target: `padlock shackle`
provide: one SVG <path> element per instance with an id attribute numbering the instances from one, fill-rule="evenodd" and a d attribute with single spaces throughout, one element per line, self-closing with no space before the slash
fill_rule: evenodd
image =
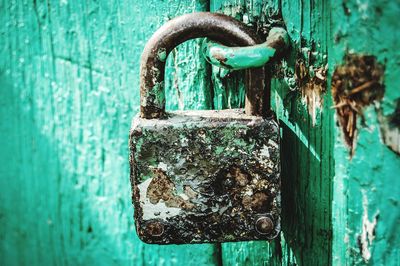
<path id="1" fill-rule="evenodd" d="M 213 41 L 229 46 L 248 46 L 262 43 L 262 41 L 251 29 L 241 22 L 231 17 L 221 14 L 206 12 L 198 12 L 184 15 L 173 19 L 169 21 L 156 31 L 147 43 L 142 54 L 140 70 L 140 106 L 141 117 L 149 119 L 162 117 L 165 113 L 165 101 L 164 76 L 166 59 L 169 53 L 178 45 L 188 40 L 202 37 L 206 37 Z M 265 80 L 265 72 L 263 67 L 246 69 L 246 97 L 245 108 L 246 114 L 261 116 L 270 110 L 270 94 L 268 90 L 264 96 Z"/>

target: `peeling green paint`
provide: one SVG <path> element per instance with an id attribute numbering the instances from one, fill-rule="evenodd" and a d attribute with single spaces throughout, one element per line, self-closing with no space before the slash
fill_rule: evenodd
<path id="1" fill-rule="evenodd" d="M 357 124 L 358 116 L 362 116 L 363 109 L 367 106 L 376 102 L 380 101 L 383 97 L 385 89 L 383 84 L 384 66 L 378 63 L 375 56 L 354 54 L 347 54 L 344 59 L 344 64 L 336 67 L 332 77 L 332 81 L 331 88 L 337 114 L 337 118 L 342 128 L 345 142 L 350 148 L 350 155 L 354 155 L 354 149 L 356 145 L 358 131 Z"/>
<path id="2" fill-rule="evenodd" d="M 291 41 L 291 48 L 286 55 L 283 63 L 270 71 L 274 78 L 271 83 L 273 106 L 282 127 L 282 205 L 286 207 L 282 208 L 282 230 L 281 239 L 270 243 L 248 242 L 222 244 L 222 255 L 224 263 L 231 265 L 237 264 L 258 265 L 262 263 L 266 265 L 331 265 L 331 249 L 331 188 L 333 172 L 333 149 L 331 128 L 333 127 L 333 115 L 330 108 L 332 102 L 329 95 L 321 93 L 321 112 L 315 112 L 315 117 L 311 116 L 308 109 L 307 102 L 303 100 L 301 87 L 295 74 L 296 70 L 296 59 L 305 58 L 306 67 L 315 69 L 324 68 L 327 62 L 327 57 L 318 56 L 325 53 L 328 45 L 327 34 L 329 22 L 329 16 L 320 16 L 329 13 L 329 6 L 301 1 L 228 1 L 211 1 L 215 10 L 221 9 L 226 13 L 234 12 L 236 16 L 245 20 L 262 34 L 268 33 L 268 28 L 278 25 L 284 21 Z M 224 84 L 224 80 L 218 77 L 214 83 L 218 85 L 223 84 L 221 90 L 225 90 L 238 85 Z M 310 48 L 312 42 L 319 43 L 310 53 L 304 51 L 306 56 L 298 56 L 303 48 Z M 218 72 L 214 71 L 214 77 L 218 76 Z M 241 75 L 233 72 L 229 75 Z M 312 30 L 314 36 L 309 35 Z M 237 97 L 239 93 L 231 98 Z"/>
<path id="3" fill-rule="evenodd" d="M 142 243 L 135 234 L 129 177 L 127 138 L 132 117 L 139 111 L 139 61 L 145 42 L 157 28 L 170 18 L 188 12 L 208 10 L 207 2 L 191 0 L 141 1 L 122 0 L 108 1 L 24 1 L 3 1 L 0 5 L 0 136 L 0 265 L 216 265 L 218 261 L 218 249 L 211 245 L 161 247 Z M 168 109 L 205 109 L 211 106 L 209 83 L 209 64 L 201 58 L 198 40 L 181 45 L 167 58 L 166 95 Z"/>
<path id="4" fill-rule="evenodd" d="M 400 219 L 400 210 L 398 204 L 400 200 L 400 185 L 398 175 L 400 167 L 400 156 L 385 145 L 380 127 L 386 124 L 381 124 L 379 116 L 389 116 L 395 112 L 397 103 L 396 99 L 400 99 L 400 54 L 396 51 L 400 44 L 399 19 L 400 5 L 398 1 L 344 1 L 340 4 L 332 6 L 332 45 L 329 51 L 329 65 L 332 74 L 335 68 L 343 64 L 343 57 L 350 52 L 357 54 L 365 54 L 375 56 L 378 63 L 383 65 L 385 71 L 383 77 L 384 93 L 383 98 L 362 109 L 362 118 L 357 121 L 356 125 L 358 133 L 353 158 L 349 160 L 348 149 L 344 143 L 344 137 L 339 127 L 335 127 L 335 184 L 333 188 L 333 263 L 344 265 L 398 265 L 400 261 L 400 254 L 398 226 Z M 374 236 L 366 236 L 366 231 L 374 224 Z"/>
<path id="5" fill-rule="evenodd" d="M 187 243 L 222 242 L 237 240 L 273 239 L 280 233 L 280 169 L 279 130 L 276 121 L 246 114 L 243 109 L 217 111 L 181 111 L 168 113 L 165 119 L 145 119 L 137 117 L 133 120 L 130 138 L 131 175 L 136 229 L 140 238 L 147 243 L 169 244 L 174 243 Z M 267 232 L 261 233 L 257 230 L 257 222 L 265 220 L 271 226 Z"/>
<path id="6" fill-rule="evenodd" d="M 166 61 L 167 57 L 167 54 L 165 49 L 163 50 L 158 51 L 157 57 L 158 55 L 159 60 L 163 62 Z"/>
<path id="7" fill-rule="evenodd" d="M 223 67 L 228 69 L 233 70 L 245 69 L 255 67 L 260 67 L 266 64 L 275 54 L 275 48 L 268 47 L 264 44 L 255 45 L 250 47 L 243 47 L 239 48 L 229 47 L 213 42 L 204 42 L 202 50 L 205 57 L 210 63 L 216 66 Z"/>
<path id="8" fill-rule="evenodd" d="M 0 170 L 0 257 L 4 265 L 230 265 L 240 264 L 251 265 L 399 265 L 399 178 L 399 156 L 385 144 L 380 119 L 395 116 L 400 95 L 399 52 L 399 1 L 299 1 L 223 0 L 201 1 L 188 0 L 146 1 L 40 1 L 26 2 L 15 0 L 1 3 L 0 30 L 0 119 L 0 157 L 3 164 Z M 223 12 L 243 20 L 264 36 L 272 25 L 286 26 L 293 47 L 283 65 L 284 75 L 275 77 L 271 83 L 274 108 L 282 122 L 283 178 L 283 233 L 280 239 L 270 243 L 257 241 L 208 245 L 161 247 L 141 243 L 135 235 L 130 200 L 126 141 L 131 119 L 139 109 L 138 64 L 144 43 L 157 28 L 167 20 L 180 14 L 209 9 Z M 359 133 L 354 157 L 350 161 L 335 114 L 329 86 L 322 98 L 321 112 L 316 112 L 314 124 L 295 78 L 295 60 L 301 57 L 308 68 L 318 69 L 328 64 L 327 81 L 329 85 L 335 66 L 343 65 L 343 56 L 349 52 L 374 55 L 386 70 L 384 76 L 385 93 L 378 113 L 374 104 L 363 110 L 365 123 L 358 123 Z M 198 40 L 183 44 L 167 58 L 166 101 L 167 109 L 205 109 L 243 106 L 244 94 L 241 71 L 230 72 L 211 66 L 200 57 L 200 46 Z M 369 245 L 361 244 L 373 238 L 368 235 L 373 227 L 376 233 Z"/>

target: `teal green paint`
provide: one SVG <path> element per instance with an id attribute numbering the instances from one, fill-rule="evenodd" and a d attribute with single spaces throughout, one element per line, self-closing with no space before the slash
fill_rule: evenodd
<path id="1" fill-rule="evenodd" d="M 214 245 L 172 246 L 157 246 L 144 244 L 137 238 L 133 224 L 128 161 L 128 136 L 131 120 L 139 108 L 139 61 L 145 42 L 157 28 L 169 18 L 188 12 L 208 9 L 204 1 L 160 1 L 156 0 L 142 1 L 17 1 L 2 1 L 0 21 L 0 147 L 0 265 L 213 265 L 218 263 L 218 252 Z M 207 64 L 201 57 L 198 42 L 194 41 L 183 44 L 167 58 L 167 78 L 165 82 L 168 108 L 206 108 L 210 105 Z"/>
<path id="2" fill-rule="evenodd" d="M 305 265 L 342 265 L 365 264 L 358 243 L 367 217 L 367 224 L 373 224 L 375 216 L 379 213 L 376 228 L 376 236 L 368 247 L 371 254 L 369 264 L 378 265 L 397 265 L 399 250 L 398 245 L 399 241 L 396 226 L 399 222 L 399 181 L 393 173 L 398 173 L 400 165 L 399 157 L 382 143 L 376 112 L 372 106 L 365 110 L 368 128 L 364 128 L 359 120 L 356 154 L 351 161 L 348 155 L 348 151 L 343 142 L 340 129 L 335 126 L 335 113 L 329 90 L 323 97 L 323 109 L 317 113 L 316 126 L 313 126 L 298 92 L 291 92 L 296 89 L 295 78 L 287 74 L 294 73 L 293 61 L 299 54 L 307 59 L 311 55 L 316 61 L 316 66 L 329 63 L 328 81 L 336 65 L 341 64 L 344 54 L 348 51 L 375 55 L 386 67 L 384 80 L 386 87 L 385 96 L 380 104 L 383 115 L 391 115 L 395 109 L 395 101 L 400 98 L 400 92 L 397 88 L 399 83 L 399 55 L 395 51 L 399 45 L 398 22 L 399 4 L 395 1 L 368 1 L 361 3 L 357 1 L 333 2 L 324 3 L 291 1 L 261 3 L 261 1 L 212 1 L 212 7 L 216 10 L 220 9 L 237 17 L 261 18 L 257 4 L 263 10 L 280 8 L 294 49 L 288 58 L 286 77 L 282 80 L 276 80 L 271 84 L 274 89 L 273 98 L 275 108 L 284 125 L 283 132 L 283 153 L 286 149 L 291 152 L 283 156 L 283 169 L 286 173 L 283 190 L 283 235 L 285 239 L 281 244 L 281 252 L 271 251 L 271 246 L 266 243 L 242 243 L 222 245 L 223 260 L 227 265 L 237 263 L 255 264 L 266 261 L 274 265 L 282 263 L 286 264 L 295 262 Z M 310 50 L 312 41 L 316 50 Z"/>
<path id="3" fill-rule="evenodd" d="M 343 144 L 341 128 L 335 128 L 335 184 L 333 192 L 333 260 L 334 264 L 361 265 L 398 265 L 400 261 L 400 238 L 398 227 L 400 220 L 400 210 L 398 204 L 400 200 L 400 182 L 398 175 L 400 168 L 400 157 L 383 144 L 376 108 L 381 108 L 382 115 L 389 115 L 394 112 L 396 105 L 396 100 L 400 98 L 399 84 L 400 80 L 400 55 L 397 51 L 400 44 L 399 19 L 400 5 L 399 1 L 384 1 L 364 1 L 360 3 L 356 1 L 343 2 L 343 6 L 337 5 L 332 5 L 332 34 L 337 42 L 329 49 L 330 59 L 329 65 L 333 72 L 336 66 L 341 64 L 344 55 L 349 51 L 360 54 L 368 54 L 376 56 L 379 62 L 385 65 L 385 73 L 383 79 L 385 86 L 385 93 L 381 102 L 370 106 L 363 110 L 365 120 L 364 124 L 360 120 L 357 122 L 358 134 L 354 157 L 350 161 L 348 148 Z M 372 222 L 379 213 L 376 225 L 370 227 L 375 229 L 374 239 L 362 237 L 365 226 Z M 362 238 L 364 243 L 369 242 L 361 253 L 359 242 Z"/>
<path id="4" fill-rule="evenodd" d="M 259 25 L 268 21 L 268 17 L 281 13 L 286 24 L 292 47 L 290 52 L 286 55 L 287 61 L 284 66 L 284 78 L 272 80 L 272 103 L 283 128 L 282 133 L 282 231 L 281 238 L 270 243 L 264 242 L 242 243 L 228 243 L 222 244 L 222 256 L 224 265 L 291 265 L 295 264 L 304 265 L 329 265 L 331 261 L 331 195 L 333 171 L 333 140 L 332 129 L 334 124 L 331 100 L 329 94 L 323 95 L 324 106 L 322 111 L 317 112 L 316 125 L 313 127 L 313 119 L 309 114 L 306 106 L 296 85 L 294 76 L 295 62 L 303 48 L 310 47 L 312 42 L 317 43 L 316 56 L 306 62 L 313 61 L 315 69 L 326 63 L 327 58 L 319 55 L 325 53 L 329 44 L 327 37 L 329 26 L 329 6 L 315 3 L 311 5 L 302 1 L 226 1 L 211 1 L 211 7 L 250 22 L 257 20 Z M 224 84 L 213 67 L 214 84 L 226 91 L 229 87 L 228 95 L 241 87 L 236 84 Z M 300 43 L 300 34 L 305 39 Z M 294 84 L 287 84 L 287 81 L 294 81 Z"/>
<path id="5" fill-rule="evenodd" d="M 158 103 L 158 107 L 161 108 L 164 106 L 166 100 L 165 97 L 165 87 L 164 82 L 160 82 L 162 83 L 155 84 L 147 94 L 149 94 L 146 96 L 152 95 L 156 100 L 157 98 L 156 103 Z"/>
<path id="6" fill-rule="evenodd" d="M 158 247 L 143 244 L 136 238 L 132 221 L 127 155 L 127 138 L 131 119 L 139 107 L 139 83 L 138 64 L 145 40 L 170 17 L 195 10 L 208 10 L 207 3 L 200 1 L 114 1 L 110 2 L 58 1 L 27 3 L 15 0 L 2 2 L 0 21 L 0 133 L 0 158 L 3 163 L 0 169 L 0 255 L 3 265 L 160 265 L 212 265 L 218 263 L 218 249 L 211 245 Z M 274 108 L 282 121 L 284 158 L 283 233 L 280 240 L 273 242 L 248 242 L 221 244 L 222 264 L 264 264 L 340 265 L 365 264 L 358 245 L 358 237 L 362 234 L 363 220 L 367 209 L 370 223 L 379 211 L 375 238 L 368 247 L 371 254 L 369 264 L 398 265 L 399 181 L 393 173 L 399 172 L 399 157 L 383 145 L 374 106 L 365 109 L 367 129 L 360 124 L 355 155 L 350 161 L 339 129 L 335 125 L 335 114 L 329 88 L 323 98 L 323 109 L 317 113 L 316 127 L 313 123 L 295 85 L 294 64 L 298 53 L 307 58 L 310 54 L 316 59 L 315 66 L 329 65 L 328 79 L 347 51 L 372 54 L 386 67 L 384 82 L 386 87 L 384 99 L 379 103 L 385 116 L 395 111 L 395 100 L 400 98 L 400 84 L 398 15 L 400 11 L 398 1 L 356 1 L 322 2 L 310 1 L 212 0 L 210 10 L 219 10 L 250 23 L 256 20 L 261 24 L 268 23 L 267 18 L 281 11 L 293 48 L 288 56 L 285 78 L 272 81 Z M 204 109 L 243 106 L 244 94 L 241 71 L 227 72 L 216 67 L 210 67 L 200 56 L 200 46 L 197 40 L 180 45 L 167 59 L 166 92 L 167 109 Z"/>
<path id="7" fill-rule="evenodd" d="M 242 239 L 253 239 L 260 236 L 255 232 L 251 215 L 256 215 L 259 204 L 272 204 L 264 210 L 273 215 L 278 215 L 279 207 L 279 183 L 275 176 L 280 173 L 279 152 L 277 148 L 279 141 L 279 128 L 275 122 L 267 119 L 246 116 L 243 109 L 220 111 L 170 112 L 167 119 L 156 119 L 152 120 L 135 117 L 130 136 L 130 147 L 137 151 L 130 154 L 136 162 L 136 171 L 131 177 L 139 190 L 166 190 L 168 194 L 180 188 L 187 197 L 178 196 L 163 197 L 165 205 L 161 208 L 153 207 L 146 203 L 143 193 L 140 193 L 140 200 L 136 198 L 135 203 L 139 210 L 138 217 L 140 238 L 147 242 L 183 242 L 189 243 Z M 193 194 L 187 194 L 187 185 L 197 192 L 208 191 L 211 187 L 217 189 L 222 186 L 231 193 L 230 185 L 225 181 L 232 178 L 231 172 L 236 172 L 236 176 L 242 175 L 250 178 L 243 182 L 241 187 L 232 189 L 236 196 L 227 203 L 221 202 L 215 203 L 215 194 L 219 192 L 211 190 L 206 196 L 197 195 L 195 205 L 193 205 Z M 168 224 L 176 233 L 172 236 L 167 234 L 155 239 L 146 234 L 145 225 L 153 218 L 170 220 Z M 234 229 L 223 235 L 219 234 L 221 223 Z M 162 198 L 152 193 L 146 193 L 151 202 L 157 202 Z M 163 177 L 172 188 L 165 187 L 161 184 L 154 186 Z M 253 201 L 248 195 L 242 193 L 252 190 L 257 196 Z M 203 234 L 207 236 L 191 238 L 190 233 Z M 203 219 L 221 220 L 220 223 L 211 223 Z M 146 184 L 140 183 L 151 177 L 154 181 Z M 227 214 L 231 220 L 226 221 Z M 274 220 L 275 225 L 278 226 L 278 221 Z M 246 209 L 253 213 L 242 211 Z M 137 153 L 138 147 L 142 152 Z M 175 147 L 178 142 L 181 146 Z M 185 178 L 181 178 L 183 173 Z"/>
<path id="8" fill-rule="evenodd" d="M 164 60 L 165 62 L 167 58 L 167 54 L 165 49 L 161 50 L 160 50 L 157 55 L 160 61 L 164 62 Z"/>
<path id="9" fill-rule="evenodd" d="M 263 43 L 251 46 L 241 47 L 229 47 L 212 41 L 206 40 L 203 42 L 202 49 L 203 54 L 208 62 L 216 66 L 230 70 L 238 70 L 259 67 L 261 67 L 268 63 L 279 51 L 280 55 L 288 46 L 289 42 L 287 32 L 282 27 L 273 27 L 269 32 L 266 41 Z M 276 45 L 278 41 L 279 46 Z"/>
<path id="10" fill-rule="evenodd" d="M 275 54 L 275 49 L 267 46 L 263 42 L 263 44 L 256 45 L 248 47 L 229 47 L 213 42 L 204 42 L 202 50 L 205 57 L 207 61 L 216 66 L 226 68 L 232 70 L 237 70 L 264 66 Z"/>

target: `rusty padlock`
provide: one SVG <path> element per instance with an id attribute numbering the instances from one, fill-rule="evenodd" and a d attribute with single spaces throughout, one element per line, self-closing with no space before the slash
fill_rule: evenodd
<path id="1" fill-rule="evenodd" d="M 280 230 L 280 152 L 279 127 L 272 117 L 266 118 L 262 116 L 269 110 L 269 93 L 264 93 L 264 81 L 265 73 L 263 68 L 253 68 L 246 71 L 246 98 L 245 109 L 165 112 L 164 81 L 165 60 L 172 49 L 186 40 L 201 37 L 205 37 L 229 46 L 248 46 L 262 42 L 252 31 L 239 21 L 225 15 L 202 12 L 185 15 L 171 20 L 159 29 L 148 42 L 143 52 L 141 64 L 141 110 L 139 115 L 134 118 L 130 134 L 130 152 L 131 180 L 133 193 L 134 215 L 137 233 L 141 240 L 148 243 L 168 244 L 238 241 L 276 238 Z"/>

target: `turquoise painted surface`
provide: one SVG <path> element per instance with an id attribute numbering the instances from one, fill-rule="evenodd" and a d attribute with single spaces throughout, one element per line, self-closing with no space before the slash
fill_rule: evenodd
<path id="1" fill-rule="evenodd" d="M 400 98 L 399 47 L 398 17 L 400 5 L 397 1 L 296 1 L 224 0 L 199 1 L 191 0 L 142 1 L 126 0 L 108 2 L 3 0 L 0 4 L 0 135 L 0 261 L 2 265 L 245 265 L 355 265 L 399 265 L 399 180 L 396 174 L 400 169 L 399 157 L 383 143 L 377 111 L 387 116 L 393 113 Z M 128 154 L 127 141 L 131 118 L 138 112 L 138 64 L 144 43 L 162 22 L 183 13 L 209 9 L 229 14 L 251 25 L 262 34 L 281 17 L 286 25 L 293 48 L 271 82 L 273 105 L 282 124 L 283 184 L 283 235 L 275 242 L 248 242 L 207 245 L 159 247 L 142 244 L 134 233 L 128 174 Z M 181 45 L 168 59 L 166 87 L 168 109 L 224 108 L 242 105 L 244 96 L 241 71 L 229 72 L 208 65 L 201 57 L 199 43 L 195 41 Z M 358 121 L 359 134 L 355 154 L 350 161 L 334 109 L 329 84 L 332 73 L 347 52 L 375 55 L 385 67 L 385 94 L 382 101 L 364 109 L 365 125 Z M 321 86 L 326 77 L 328 87 Z"/>
<path id="2" fill-rule="evenodd" d="M 385 86 L 385 92 L 382 101 L 374 103 L 363 110 L 365 121 L 358 119 L 357 124 L 358 134 L 354 156 L 350 161 L 348 149 L 343 143 L 343 137 L 340 128 L 335 127 L 335 151 L 336 171 L 334 180 L 333 223 L 334 236 L 333 245 L 333 263 L 344 265 L 400 265 L 400 236 L 399 232 L 400 216 L 400 181 L 399 177 L 400 163 L 400 156 L 388 148 L 383 142 L 383 136 L 380 128 L 382 124 L 378 119 L 379 111 L 384 115 L 394 114 L 400 95 L 399 85 L 400 81 L 400 56 L 398 49 L 400 42 L 399 22 L 400 2 L 396 1 L 349 1 L 332 7 L 332 28 L 333 44 L 330 48 L 330 68 L 334 69 L 336 65 L 341 64 L 344 55 L 349 52 L 376 56 L 377 60 L 386 67 L 383 79 Z"/>
<path id="3" fill-rule="evenodd" d="M 330 109 L 330 94 L 320 95 L 320 87 L 305 83 L 301 85 L 295 74 L 297 61 L 301 58 L 306 63 L 306 68 L 317 68 L 325 66 L 327 58 L 322 56 L 326 53 L 328 44 L 327 33 L 329 21 L 328 6 L 297 1 L 284 2 L 278 1 L 211 1 L 212 10 L 218 10 L 243 20 L 253 27 L 265 36 L 270 27 L 279 25 L 279 17 L 285 22 L 291 40 L 292 52 L 286 56 L 281 71 L 280 78 L 274 78 L 271 83 L 273 106 L 282 125 L 282 197 L 283 213 L 282 221 L 283 233 L 280 238 L 270 243 L 264 242 L 253 242 L 231 243 L 222 244 L 222 256 L 224 265 L 330 265 L 331 243 L 330 239 L 331 231 L 331 191 L 333 172 L 333 138 L 330 130 L 333 126 L 333 114 Z M 317 101 L 307 103 L 307 94 L 310 90 L 315 92 L 316 96 L 326 103 L 321 111 L 321 104 Z M 318 43 L 318 48 L 314 49 L 314 55 L 305 51 L 311 47 L 313 43 Z M 214 70 L 214 78 L 221 80 L 218 70 Z M 220 81 L 214 84 L 224 84 Z M 280 71 L 274 68 L 275 73 Z"/>
<path id="4" fill-rule="evenodd" d="M 208 8 L 205 2 L 194 1 L 1 1 L 0 32 L 0 135 L 0 265 L 214 265 L 217 261 L 217 250 L 211 245 L 179 246 L 160 247 L 142 244 L 136 236 L 133 225 L 128 162 L 128 135 L 131 119 L 138 112 L 139 94 L 139 61 L 141 52 L 147 39 L 166 20 L 179 14 Z M 194 46 L 192 42 L 175 51 L 168 63 L 168 108 L 207 108 L 206 62 L 200 60 L 199 45 Z"/>
<path id="5" fill-rule="evenodd" d="M 223 244 L 223 261 L 227 264 L 256 264 L 262 262 L 274 264 L 286 264 L 297 263 L 303 265 L 352 265 L 356 264 L 383 265 L 399 265 L 398 227 L 400 211 L 398 207 L 400 182 L 396 174 L 400 169 L 399 156 L 384 144 L 378 113 L 388 116 L 394 113 L 399 97 L 399 54 L 395 48 L 399 46 L 398 25 L 399 3 L 395 1 L 370 1 L 316 2 L 292 1 L 288 2 L 260 1 L 213 1 L 213 8 L 238 17 L 261 29 L 265 14 L 281 14 L 291 38 L 294 50 L 284 66 L 284 78 L 273 81 L 275 109 L 283 125 L 283 228 L 283 238 L 280 243 L 251 243 Z M 374 55 L 386 68 L 384 82 L 386 88 L 383 100 L 363 110 L 366 126 L 359 118 L 358 125 L 359 134 L 355 156 L 350 161 L 348 148 L 344 144 L 340 127 L 335 126 L 336 119 L 329 85 L 331 76 L 336 66 L 342 64 L 344 55 L 349 52 Z M 294 61 L 302 58 L 309 76 L 313 78 L 328 66 L 326 77 L 328 85 L 327 89 L 298 81 L 301 76 Z"/>

